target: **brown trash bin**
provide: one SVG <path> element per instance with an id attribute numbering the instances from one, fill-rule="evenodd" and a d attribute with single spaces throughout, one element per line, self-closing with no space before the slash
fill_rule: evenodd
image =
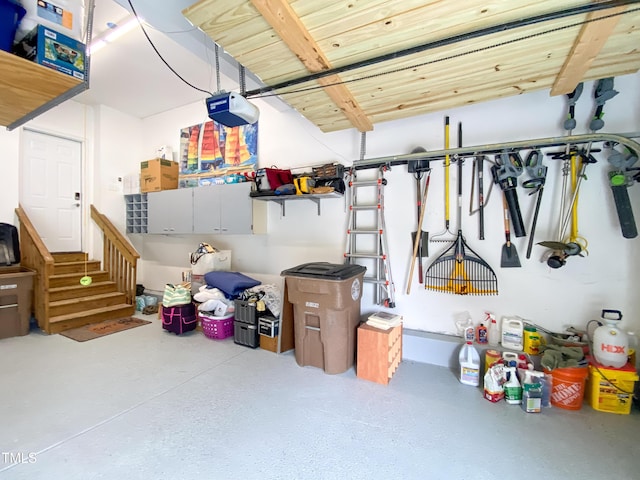
<path id="1" fill-rule="evenodd" d="M 0 339 L 18 336 L 23 336 L 28 334 L 30 329 L 30 320 L 32 309 L 32 294 L 35 272 L 26 268 L 18 266 L 12 267 L 0 267 Z"/>
<path id="2" fill-rule="evenodd" d="M 298 365 L 322 368 L 325 373 L 334 374 L 343 373 L 354 365 L 357 335 L 357 328 L 360 322 L 360 304 L 365 266 L 351 264 L 333 264 L 326 262 L 313 262 L 282 271 L 281 275 L 285 277 L 288 294 L 288 300 L 293 306 L 295 346 L 295 355 Z"/>

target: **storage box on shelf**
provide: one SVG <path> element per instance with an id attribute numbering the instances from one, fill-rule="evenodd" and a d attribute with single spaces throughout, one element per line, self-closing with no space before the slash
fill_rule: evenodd
<path id="1" fill-rule="evenodd" d="M 141 192 L 155 192 L 165 190 L 178 189 L 178 178 L 179 168 L 178 163 L 164 159 L 153 159 L 141 162 L 140 173 L 140 186 Z"/>
<path id="2" fill-rule="evenodd" d="M 147 194 L 143 193 L 137 194 L 125 195 L 126 215 L 126 234 L 143 233 L 147 233 L 148 229 L 147 222 L 148 215 L 147 200 Z"/>
<path id="3" fill-rule="evenodd" d="M 358 338 L 356 367 L 357 377 L 386 385 L 392 377 L 397 369 L 402 357 L 402 326 L 401 324 L 387 330 L 379 329 L 363 323 L 358 328 Z"/>
<path id="4" fill-rule="evenodd" d="M 57 31 L 42 25 L 38 25 L 14 46 L 14 50 L 17 55 L 57 71 L 81 80 L 85 80 L 86 61 L 84 44 Z"/>

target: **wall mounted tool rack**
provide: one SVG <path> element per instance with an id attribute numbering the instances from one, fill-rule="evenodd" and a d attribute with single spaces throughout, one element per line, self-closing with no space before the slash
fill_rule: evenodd
<path id="1" fill-rule="evenodd" d="M 640 157 L 640 143 L 632 139 L 632 135 L 601 133 L 586 134 L 544 138 L 520 141 L 464 147 L 453 148 L 377 158 L 357 160 L 353 162 L 353 168 L 360 169 L 378 168 L 384 166 L 404 165 L 413 160 L 429 159 L 434 160 L 444 160 L 446 155 L 462 157 L 469 156 L 498 154 L 502 152 L 574 145 L 591 144 L 601 142 L 610 142 L 623 145 Z"/>

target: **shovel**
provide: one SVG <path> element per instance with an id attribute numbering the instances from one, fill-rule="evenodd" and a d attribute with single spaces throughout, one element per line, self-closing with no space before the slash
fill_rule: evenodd
<path id="1" fill-rule="evenodd" d="M 511 242 L 510 237 L 510 232 L 509 211 L 506 196 L 503 192 L 503 202 L 504 222 L 506 243 L 502 246 L 501 263 L 501 268 L 522 267 L 515 247 Z"/>
<path id="2" fill-rule="evenodd" d="M 416 180 L 416 194 L 417 218 L 419 223 L 418 230 L 411 233 L 412 245 L 418 244 L 417 252 L 413 255 L 416 255 L 418 259 L 418 271 L 419 283 L 422 283 L 423 277 L 422 258 L 428 255 L 428 248 L 429 234 L 421 229 L 421 221 L 423 214 L 422 212 L 425 207 L 423 197 L 421 193 L 421 187 L 423 172 L 430 172 L 430 161 L 427 157 L 426 159 L 418 159 L 408 162 L 408 172 L 413 174 Z M 416 153 L 427 152 L 423 147 L 417 147 L 412 150 L 412 154 Z M 428 188 L 428 186 L 425 186 L 425 195 Z"/>

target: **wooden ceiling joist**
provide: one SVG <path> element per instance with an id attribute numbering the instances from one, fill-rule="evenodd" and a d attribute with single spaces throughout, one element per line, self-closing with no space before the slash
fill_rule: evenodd
<path id="1" fill-rule="evenodd" d="M 570 94 L 582 80 L 596 58 L 614 30 L 620 19 L 619 14 L 627 9 L 623 6 L 599 12 L 588 13 L 586 21 L 576 39 L 551 89 L 551 96 Z"/>
<path id="2" fill-rule="evenodd" d="M 286 0 L 251 0 L 252 4 L 270 25 L 283 41 L 305 66 L 310 73 L 315 73 L 332 68 L 331 64 L 304 25 Z M 373 130 L 373 125 L 348 88 L 342 82 L 337 74 L 317 80 L 319 84 L 323 86 L 326 93 L 349 120 L 353 126 L 362 132 Z"/>

